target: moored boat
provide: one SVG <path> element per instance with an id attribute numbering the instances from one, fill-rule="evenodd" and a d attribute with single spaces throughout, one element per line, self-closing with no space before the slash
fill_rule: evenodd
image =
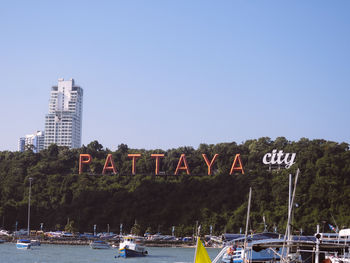
<path id="1" fill-rule="evenodd" d="M 95 240 L 97 241 L 94 241 L 90 243 L 90 247 L 93 249 L 109 249 L 110 247 L 110 245 L 104 241 L 99 240 Z"/>
<path id="2" fill-rule="evenodd" d="M 221 261 L 223 263 L 240 263 L 245 261 L 254 262 L 274 262 L 280 260 L 280 256 L 278 253 L 274 253 L 272 249 L 276 247 L 280 247 L 280 244 L 283 243 L 283 239 L 279 238 L 279 234 L 265 232 L 267 233 L 260 233 L 250 237 L 247 240 L 247 245 L 245 250 L 244 247 L 244 237 L 235 239 L 228 243 L 228 245 L 221 252 L 222 256 Z"/>
<path id="3" fill-rule="evenodd" d="M 0 229 L 0 236 L 10 236 L 9 232 L 3 229 Z"/>
<path id="4" fill-rule="evenodd" d="M 328 239 L 328 233 L 321 233 L 317 232 L 314 236 L 291 236 L 289 241 L 283 237 L 277 238 L 270 238 L 267 236 L 261 240 L 258 234 L 248 239 L 245 250 L 241 239 L 236 239 L 229 242 L 212 262 L 215 263 L 219 262 L 226 263 L 238 263 L 247 261 L 250 262 L 292 262 L 297 263 L 301 262 L 306 263 L 318 262 L 339 263 L 350 263 L 350 255 L 348 252 L 350 248 L 349 236 L 340 234 Z M 264 232 L 260 237 L 264 237 Z"/>
<path id="5" fill-rule="evenodd" d="M 41 246 L 41 242 L 38 240 L 30 240 L 31 244 L 31 246 Z"/>
<path id="6" fill-rule="evenodd" d="M 244 251 L 243 248 L 235 248 L 229 247 L 228 249 L 227 247 L 227 252 L 224 254 L 222 258 L 222 262 L 228 263 L 230 262 L 239 263 L 243 262 L 244 254 L 243 256 Z"/>
<path id="7" fill-rule="evenodd" d="M 30 249 L 31 247 L 31 241 L 26 239 L 19 239 L 18 241 L 17 239 L 16 248 L 19 249 Z"/>
<path id="8" fill-rule="evenodd" d="M 125 257 L 123 258 L 132 257 L 142 257 L 147 255 L 148 253 L 144 246 L 141 245 L 136 243 L 135 238 L 130 236 L 125 236 L 127 237 L 123 237 L 123 241 L 120 243 L 119 248 L 119 257 Z"/>

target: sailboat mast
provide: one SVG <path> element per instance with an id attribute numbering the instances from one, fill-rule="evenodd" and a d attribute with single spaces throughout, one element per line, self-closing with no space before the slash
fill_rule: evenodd
<path id="1" fill-rule="evenodd" d="M 33 178 L 30 177 L 29 180 L 29 190 L 28 205 L 28 215 L 27 232 L 28 236 L 30 236 L 30 210 L 31 194 L 31 185 Z"/>
<path id="2" fill-rule="evenodd" d="M 195 263 L 196 262 L 197 252 L 200 240 L 199 235 L 200 237 L 200 227 L 201 226 L 197 227 L 198 225 L 198 221 L 196 221 L 196 244 L 194 257 L 194 261 L 193 262 Z"/>
<path id="3" fill-rule="evenodd" d="M 290 227 L 292 215 L 293 206 L 295 195 L 298 178 L 300 171 L 301 170 L 297 169 L 294 185 L 293 191 L 292 198 L 288 200 L 289 205 L 287 206 L 289 207 L 288 212 L 288 218 L 286 230 L 285 234 L 284 241 L 282 249 L 282 255 L 284 255 L 284 253 L 285 244 L 288 236 L 288 241 L 287 252 L 290 252 L 289 251 L 289 247 L 291 239 L 290 238 Z M 288 257 L 288 253 L 287 254 L 287 259 Z"/>
<path id="4" fill-rule="evenodd" d="M 292 174 L 289 174 L 289 190 L 288 207 L 288 217 L 290 213 L 291 214 L 292 205 L 291 201 L 292 197 Z M 285 254 L 289 255 L 290 251 L 289 243 L 291 235 L 291 227 L 289 223 L 288 222 L 287 229 L 287 253 Z"/>
<path id="5" fill-rule="evenodd" d="M 246 252 L 247 240 L 248 232 L 249 222 L 250 212 L 251 200 L 252 188 L 250 187 L 248 203 L 247 215 L 246 226 L 245 232 L 244 247 L 244 261 L 245 263 Z"/>

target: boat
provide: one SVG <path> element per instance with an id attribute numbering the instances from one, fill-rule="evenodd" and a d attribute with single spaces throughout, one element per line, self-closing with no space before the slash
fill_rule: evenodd
<path id="1" fill-rule="evenodd" d="M 142 257 L 148 255 L 148 253 L 144 246 L 140 245 L 141 244 L 136 243 L 135 237 L 127 236 L 125 237 L 123 237 L 123 241 L 120 243 L 119 248 L 119 255 L 117 256 L 126 258 L 129 257 Z"/>
<path id="2" fill-rule="evenodd" d="M 275 262 L 279 260 L 280 260 L 279 256 L 273 252 L 274 251 L 268 249 L 264 249 L 259 251 L 255 251 L 250 248 L 246 249 L 245 251 L 243 247 L 239 247 L 235 248 L 234 246 L 226 249 L 226 251 L 222 257 L 221 262 L 224 263 L 240 263 L 248 261 L 251 262 Z"/>
<path id="3" fill-rule="evenodd" d="M 260 233 L 250 236 L 246 240 L 246 249 L 244 249 L 244 245 L 245 237 L 240 237 L 227 242 L 227 245 L 222 249 L 221 256 L 222 256 L 221 261 L 223 263 L 240 263 L 245 261 L 254 262 L 265 262 L 276 261 L 280 260 L 280 256 L 273 251 L 272 248 L 279 247 L 283 242 L 283 240 L 279 234 L 275 233 L 266 232 L 264 233 Z M 267 244 L 269 244 L 268 248 L 262 247 Z"/>
<path id="4" fill-rule="evenodd" d="M 30 240 L 31 244 L 31 246 L 41 246 L 41 242 L 38 240 Z"/>
<path id="5" fill-rule="evenodd" d="M 0 236 L 11 236 L 8 231 L 1 229 L 0 230 Z"/>
<path id="6" fill-rule="evenodd" d="M 257 234 L 247 239 L 246 247 L 244 248 L 242 239 L 235 239 L 225 243 L 227 244 L 213 261 L 213 263 L 219 262 L 224 263 L 258 262 L 299 262 L 308 263 L 317 262 L 340 263 L 350 263 L 350 254 L 348 253 L 350 246 L 348 235 L 342 235 L 341 233 L 335 237 L 329 238 L 327 233 L 321 233 L 317 232 L 314 236 L 291 236 L 287 243 L 283 236 L 275 237 L 270 233 Z M 350 229 L 345 230 L 350 233 Z"/>
<path id="7" fill-rule="evenodd" d="M 244 252 L 243 248 L 229 247 L 228 249 L 227 247 L 227 252 L 224 254 L 222 258 L 222 262 L 228 263 L 232 262 L 236 263 L 240 263 L 243 262 L 244 256 Z"/>
<path id="8" fill-rule="evenodd" d="M 16 248 L 19 249 L 30 249 L 31 247 L 31 241 L 26 239 L 19 239 L 18 241 L 17 239 Z"/>
<path id="9" fill-rule="evenodd" d="M 110 247 L 110 245 L 104 241 L 100 240 L 95 240 L 97 241 L 93 241 L 90 243 L 90 247 L 93 249 L 109 249 Z"/>

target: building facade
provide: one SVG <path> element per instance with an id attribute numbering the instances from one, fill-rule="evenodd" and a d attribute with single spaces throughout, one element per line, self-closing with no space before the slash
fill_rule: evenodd
<path id="1" fill-rule="evenodd" d="M 42 131 L 38 131 L 33 134 L 25 135 L 25 137 L 21 137 L 19 140 L 18 145 L 18 151 L 22 152 L 26 150 L 26 148 L 34 150 L 32 151 L 36 153 L 37 153 L 44 149 L 44 132 Z"/>
<path id="2" fill-rule="evenodd" d="M 56 144 L 59 146 L 66 146 L 70 148 L 77 148 L 81 147 L 82 125 L 83 89 L 75 84 L 73 79 L 68 80 L 60 79 L 58 81 L 58 85 L 51 88 L 49 107 L 49 112 L 45 117 L 45 132 L 44 149 L 46 149 L 52 144 Z"/>

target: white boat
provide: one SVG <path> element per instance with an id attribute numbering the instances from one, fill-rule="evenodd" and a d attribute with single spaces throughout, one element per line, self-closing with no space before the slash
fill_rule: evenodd
<path id="1" fill-rule="evenodd" d="M 10 236 L 9 232 L 5 230 L 1 229 L 0 232 L 0 236 Z"/>
<path id="2" fill-rule="evenodd" d="M 231 262 L 238 263 L 243 262 L 244 256 L 244 252 L 243 248 L 237 248 L 229 247 L 226 252 L 223 256 L 222 258 L 222 262 L 229 263 L 227 262 Z"/>
<path id="3" fill-rule="evenodd" d="M 117 256 L 126 258 L 129 257 L 139 257 L 146 256 L 148 253 L 144 246 L 140 245 L 141 244 L 136 243 L 135 238 L 130 236 L 125 236 L 119 246 L 119 255 Z"/>
<path id="4" fill-rule="evenodd" d="M 244 249 L 240 247 L 236 248 L 234 247 L 230 247 L 228 248 L 227 248 L 226 252 L 223 256 L 222 258 L 222 262 L 228 263 L 229 262 L 240 263 L 244 261 L 245 256 Z"/>
<path id="5" fill-rule="evenodd" d="M 250 262 L 266 262 L 279 261 L 281 257 L 272 250 L 272 249 L 276 247 L 281 247 L 281 244 L 283 244 L 283 239 L 279 238 L 278 239 L 279 235 L 275 233 L 259 233 L 254 236 L 247 239 L 247 246 L 245 250 L 243 246 L 244 242 L 244 237 L 242 238 L 235 239 L 229 243 L 232 244 L 227 246 L 221 252 L 222 256 L 221 263 L 240 263 L 246 260 Z"/>
<path id="6" fill-rule="evenodd" d="M 93 249 L 109 249 L 110 247 L 110 245 L 104 241 L 96 240 L 98 241 L 94 241 L 90 243 L 90 247 Z"/>
<path id="7" fill-rule="evenodd" d="M 31 247 L 31 241 L 26 239 L 19 239 L 18 241 L 17 239 L 16 248 L 19 249 L 30 249 Z"/>

